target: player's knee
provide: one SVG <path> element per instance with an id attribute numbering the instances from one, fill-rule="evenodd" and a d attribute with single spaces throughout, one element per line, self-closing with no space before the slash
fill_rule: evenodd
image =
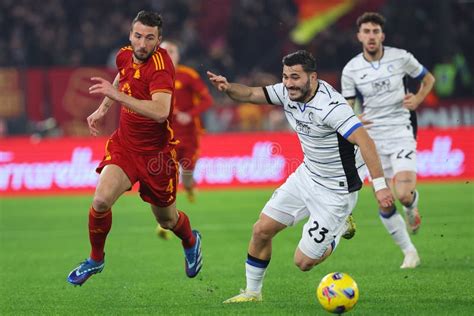
<path id="1" fill-rule="evenodd" d="M 98 212 L 105 212 L 112 207 L 112 203 L 107 199 L 101 196 L 99 196 L 95 195 L 92 204 L 94 209 Z"/>
<path id="2" fill-rule="evenodd" d="M 402 204 L 405 206 L 410 206 L 412 203 L 414 198 L 414 194 L 415 193 L 407 191 L 409 192 L 404 192 L 400 194 L 398 194 L 398 198 L 401 204 Z"/>
<path id="3" fill-rule="evenodd" d="M 177 216 L 176 218 L 158 218 L 158 222 L 161 227 L 165 229 L 172 230 L 176 225 L 178 220 Z"/>
<path id="4" fill-rule="evenodd" d="M 271 240 L 274 235 L 274 233 L 270 230 L 269 229 L 264 227 L 264 225 L 261 225 L 259 221 L 256 221 L 258 222 L 254 224 L 253 229 L 253 239 L 256 240 L 263 241 L 267 241 Z"/>
<path id="5" fill-rule="evenodd" d="M 176 224 L 176 221 L 170 220 L 158 220 L 159 224 L 162 228 L 170 230 L 173 229 Z"/>
<path id="6" fill-rule="evenodd" d="M 304 272 L 309 271 L 316 265 L 317 265 L 317 261 L 304 259 L 299 258 L 295 258 L 295 264 L 300 270 Z"/>

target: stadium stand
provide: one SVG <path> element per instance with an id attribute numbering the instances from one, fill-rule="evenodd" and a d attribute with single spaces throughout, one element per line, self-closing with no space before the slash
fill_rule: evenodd
<path id="1" fill-rule="evenodd" d="M 77 1 L 54 0 L 43 0 L 40 5 L 30 0 L 2 0 L 0 4 L 0 26 L 3 30 L 0 39 L 0 70 L 15 68 L 20 73 L 19 89 L 26 89 L 22 70 L 57 67 L 112 66 L 116 50 L 128 41 L 127 34 L 131 16 L 142 9 L 162 11 L 167 26 L 163 33 L 165 37 L 177 39 L 182 43 L 182 60 L 202 73 L 209 69 L 219 73 L 224 73 L 233 81 L 249 82 L 258 74 L 279 76 L 281 57 L 289 52 L 299 48 L 310 49 L 316 56 L 321 77 L 337 86 L 341 69 L 360 47 L 355 37 L 355 17 L 363 11 L 377 10 L 384 14 L 390 22 L 386 32 L 388 45 L 407 48 L 431 70 L 449 81 L 438 81 L 436 89 L 441 97 L 468 97 L 473 95 L 472 67 L 474 63 L 471 57 L 474 43 L 468 40 L 474 29 L 474 6 L 467 1 L 442 1 L 434 2 L 423 0 L 406 1 L 386 0 L 353 1 L 353 8 L 333 24 L 329 24 L 310 41 L 303 45 L 294 44 L 289 35 L 299 22 L 299 11 L 304 0 L 266 0 L 260 1 L 238 0 L 183 0 L 163 1 L 141 0 L 131 1 L 121 0 L 105 1 L 83 0 L 79 6 Z M 239 117 L 255 117 L 216 94 L 216 106 L 206 114 L 205 122 L 220 120 L 220 124 L 206 124 L 210 132 L 247 129 L 276 129 L 268 115 L 263 123 L 239 122 Z M 33 124 L 54 115 L 54 111 L 48 108 L 34 118 L 27 109 L 21 116 L 0 113 L 0 119 L 3 133 L 18 134 L 31 132 Z M 0 91 L 5 91 L 6 87 L 0 85 Z"/>

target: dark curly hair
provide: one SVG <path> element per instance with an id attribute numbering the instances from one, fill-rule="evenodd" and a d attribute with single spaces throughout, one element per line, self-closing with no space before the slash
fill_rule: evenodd
<path id="1" fill-rule="evenodd" d="M 316 61 L 312 54 L 309 52 L 305 50 L 299 50 L 297 51 L 289 54 L 283 57 L 282 62 L 282 64 L 287 66 L 302 65 L 303 70 L 308 73 L 311 72 L 316 72 Z"/>
<path id="2" fill-rule="evenodd" d="M 162 33 L 162 29 L 163 21 L 161 15 L 155 12 L 141 10 L 137 15 L 132 22 L 132 27 L 136 22 L 140 22 L 144 25 L 158 28 L 158 33 L 161 37 Z"/>
<path id="3" fill-rule="evenodd" d="M 360 26 L 365 23 L 369 23 L 369 22 L 380 26 L 383 30 L 385 23 L 385 17 L 380 14 L 376 12 L 366 12 L 359 16 L 356 22 L 357 28 L 360 29 Z"/>

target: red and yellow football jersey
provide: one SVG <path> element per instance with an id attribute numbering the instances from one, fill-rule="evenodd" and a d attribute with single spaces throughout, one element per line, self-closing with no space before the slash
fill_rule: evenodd
<path id="1" fill-rule="evenodd" d="M 167 51 L 159 47 L 148 60 L 140 65 L 133 62 L 133 51 L 131 45 L 121 49 L 118 53 L 116 59 L 116 64 L 120 75 L 119 86 L 119 90 L 137 99 L 144 100 L 152 100 L 152 94 L 159 92 L 170 93 L 172 96 L 172 101 L 170 113 L 173 113 L 175 69 Z M 170 115 L 165 122 L 160 123 L 150 118 L 141 115 L 133 111 L 122 105 L 118 133 L 122 143 L 126 148 L 132 151 L 142 153 L 152 153 L 160 151 L 168 151 L 175 145 L 174 134 L 170 123 L 171 119 Z"/>
<path id="2" fill-rule="evenodd" d="M 189 67 L 181 65 L 178 65 L 176 69 L 175 90 L 175 111 L 185 112 L 189 114 L 193 117 L 193 121 L 191 123 L 184 125 L 180 124 L 176 119 L 173 120 L 173 124 L 176 138 L 181 141 L 181 146 L 188 138 L 192 138 L 201 132 L 201 127 L 199 115 L 210 107 L 213 103 L 213 99 L 206 85 L 195 70 Z"/>

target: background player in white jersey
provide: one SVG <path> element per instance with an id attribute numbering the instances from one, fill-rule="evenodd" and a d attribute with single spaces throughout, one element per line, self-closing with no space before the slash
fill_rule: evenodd
<path id="1" fill-rule="evenodd" d="M 278 188 L 264 207 L 259 219 L 254 225 L 246 262 L 247 289 L 223 303 L 231 303 L 260 301 L 264 274 L 271 258 L 272 248 L 272 238 L 283 229 L 309 217 L 303 228 L 302 236 L 294 254 L 294 262 L 303 271 L 307 271 L 328 257 L 334 250 L 346 227 L 346 220 L 356 204 L 357 194 L 362 184 L 355 165 L 354 143 L 358 145 L 373 178 L 380 180 L 374 189 L 380 207 L 389 208 L 393 202 L 393 197 L 385 182 L 382 167 L 373 142 L 345 99 L 328 84 L 317 78 L 316 63 L 313 56 L 308 51 L 298 51 L 283 57 L 283 82 L 265 87 L 250 87 L 235 83 L 229 83 L 225 77 L 208 72 L 209 79 L 215 87 L 236 101 L 263 104 L 273 104 L 282 106 L 289 122 L 298 135 L 304 154 L 304 161 L 282 186 Z"/>
<path id="2" fill-rule="evenodd" d="M 412 124 L 410 120 L 410 110 L 414 111 L 432 89 L 435 79 L 415 58 L 412 54 L 404 50 L 382 45 L 385 37 L 383 30 L 385 19 L 379 13 L 367 12 L 357 19 L 358 32 L 357 37 L 362 44 L 363 52 L 350 60 L 343 70 L 341 82 L 343 95 L 352 106 L 357 95 L 362 97 L 363 112 L 360 117 L 377 147 L 388 182 L 394 190 L 405 211 L 408 225 L 413 233 L 417 231 L 421 223 L 418 208 L 419 195 L 416 189 L 416 141 Z M 416 249 L 411 241 L 404 221 L 394 206 L 380 208 L 380 217 L 384 225 L 394 240 L 400 247 L 405 256 L 401 268 L 414 268 L 421 263 Z M 404 79 L 407 75 L 421 81 L 421 86 L 416 94 L 406 92 Z"/>

